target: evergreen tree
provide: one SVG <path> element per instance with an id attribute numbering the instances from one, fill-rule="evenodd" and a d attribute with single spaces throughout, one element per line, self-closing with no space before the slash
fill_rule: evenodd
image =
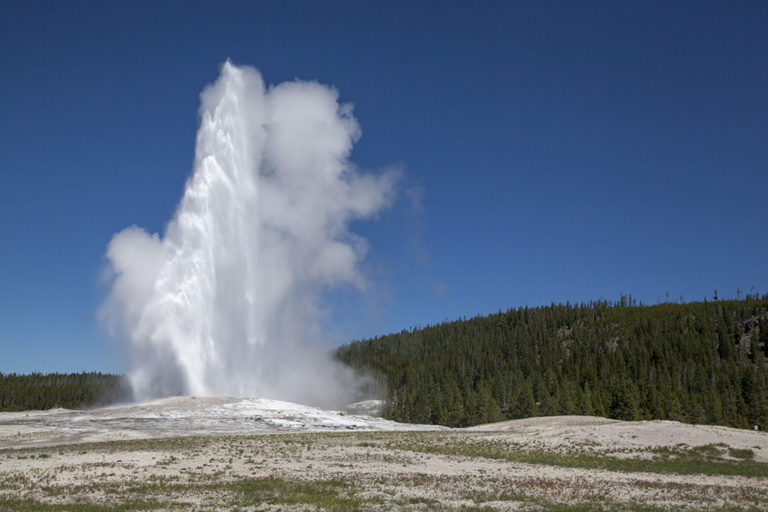
<path id="1" fill-rule="evenodd" d="M 768 296 L 747 295 L 743 300 L 679 304 L 670 302 L 648 307 L 627 296 L 618 302 L 596 301 L 585 304 L 558 304 L 537 308 L 522 307 L 482 317 L 447 322 L 346 345 L 337 349 L 338 358 L 351 366 L 377 370 L 390 391 L 391 418 L 403 421 L 428 421 L 455 426 L 536 415 L 583 413 L 627 419 L 670 419 L 740 426 L 765 425 L 768 418 Z"/>

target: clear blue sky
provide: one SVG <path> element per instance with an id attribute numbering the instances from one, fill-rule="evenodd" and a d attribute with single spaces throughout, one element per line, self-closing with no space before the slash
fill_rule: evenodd
<path id="1" fill-rule="evenodd" d="M 368 170 L 398 164 L 403 170 L 398 203 L 374 222 L 361 222 L 352 228 L 371 242 L 366 269 L 376 285 L 369 296 L 332 296 L 337 309 L 330 343 L 524 305 L 618 297 L 624 292 L 650 304 L 669 296 L 687 300 L 736 295 L 736 288 L 768 292 L 768 3 L 764 2 L 215 2 L 45 2 L 1 0 L 0 13 L 0 372 L 124 370 L 119 343 L 106 337 L 95 315 L 109 288 L 102 281 L 105 247 L 113 234 L 132 224 L 160 233 L 172 215 L 192 167 L 200 90 L 215 79 L 224 59 L 259 68 L 268 84 L 302 77 L 337 86 L 342 100 L 352 102 L 364 133 L 351 158 Z"/>

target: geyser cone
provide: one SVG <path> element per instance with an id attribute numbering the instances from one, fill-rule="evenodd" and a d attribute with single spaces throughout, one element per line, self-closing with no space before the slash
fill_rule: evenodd
<path id="1" fill-rule="evenodd" d="M 162 238 L 132 226 L 113 236 L 106 253 L 116 276 L 107 309 L 117 313 L 134 353 L 134 367 L 130 375 L 137 398 L 147 398 L 178 393 L 265 396 L 326 406 L 350 387 L 344 372 L 312 344 L 319 337 L 317 295 L 325 288 L 345 284 L 362 287 L 365 281 L 356 266 L 365 253 L 365 242 L 347 230 L 349 220 L 373 215 L 391 201 L 393 175 L 360 175 L 346 159 L 360 132 L 349 105 L 339 105 L 336 90 L 316 83 L 296 81 L 266 88 L 257 70 L 239 67 L 226 62 L 218 80 L 202 92 L 194 170 L 176 212 Z"/>

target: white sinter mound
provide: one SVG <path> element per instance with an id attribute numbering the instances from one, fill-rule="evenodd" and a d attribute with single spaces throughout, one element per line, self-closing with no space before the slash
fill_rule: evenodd
<path id="1" fill-rule="evenodd" d="M 255 398 L 199 397 L 172 397 L 139 404 L 116 406 L 86 411 L 59 409 L 13 413 L 0 413 L 0 448 L 62 444 L 81 442 L 203 435 L 248 434 L 361 430 L 437 430 L 445 427 L 399 423 L 371 416 L 349 414 L 339 411 L 330 411 L 288 402 Z"/>

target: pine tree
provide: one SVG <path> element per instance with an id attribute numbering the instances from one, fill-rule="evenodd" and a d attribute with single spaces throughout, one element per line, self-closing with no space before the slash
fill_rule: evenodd
<path id="1" fill-rule="evenodd" d="M 603 301 L 532 308 L 523 307 L 484 317 L 460 320 L 355 343 L 339 348 L 338 357 L 352 366 L 372 368 L 385 375 L 391 398 L 391 417 L 402 420 L 420 418 L 456 426 L 493 419 L 497 411 L 504 419 L 539 414 L 593 414 L 631 419 L 651 418 L 714 422 L 735 426 L 746 426 L 753 421 L 765 422 L 768 399 L 768 295 L 747 297 L 743 300 L 679 304 L 670 302 L 646 308 L 627 296 L 622 304 Z"/>

